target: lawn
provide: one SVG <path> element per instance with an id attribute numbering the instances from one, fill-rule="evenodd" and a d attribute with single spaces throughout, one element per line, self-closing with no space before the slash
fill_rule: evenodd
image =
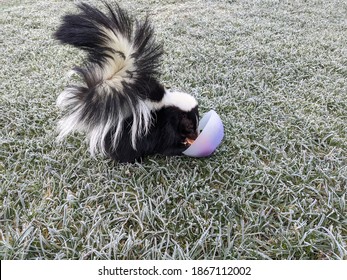
<path id="1" fill-rule="evenodd" d="M 165 44 L 161 79 L 166 86 L 192 93 L 198 99 L 201 113 L 214 109 L 220 114 L 225 127 L 225 139 L 212 157 L 200 159 L 185 157 L 154 156 L 146 158 L 142 164 L 120 164 L 100 157 L 91 158 L 83 134 L 74 134 L 61 143 L 56 142 L 56 124 L 61 114 L 55 106 L 56 97 L 69 82 L 66 74 L 73 66 L 81 63 L 84 54 L 74 49 L 60 45 L 51 37 L 63 14 L 75 10 L 73 1 L 0 1 L 0 259 L 347 259 L 347 46 L 347 1 L 286 1 L 150 0 L 126 0 L 118 2 L 139 18 L 149 15 L 155 27 L 158 40 Z"/>

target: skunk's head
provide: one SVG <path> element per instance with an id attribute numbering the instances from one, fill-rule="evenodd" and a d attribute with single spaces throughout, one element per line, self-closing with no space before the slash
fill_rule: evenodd
<path id="1" fill-rule="evenodd" d="M 195 107 L 188 111 L 180 111 L 178 114 L 177 118 L 178 124 L 178 128 L 177 130 L 182 140 L 184 145 L 187 145 L 194 141 L 198 136 L 198 123 L 199 117 L 198 110 L 198 106 L 196 105 Z"/>
<path id="2" fill-rule="evenodd" d="M 199 119 L 198 104 L 195 98 L 187 93 L 166 91 L 158 106 L 160 108 L 165 112 L 164 117 L 166 120 L 167 130 L 170 130 L 170 138 L 178 145 L 186 146 L 198 137 L 198 125 Z"/>

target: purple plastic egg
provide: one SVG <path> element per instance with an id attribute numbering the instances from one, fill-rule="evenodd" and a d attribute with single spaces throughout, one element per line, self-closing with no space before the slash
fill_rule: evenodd
<path id="1" fill-rule="evenodd" d="M 213 109 L 204 115 L 200 121 L 198 129 L 201 132 L 197 138 L 191 146 L 182 153 L 186 155 L 192 157 L 206 157 L 212 154 L 220 144 L 224 136 L 224 129 L 223 124 L 220 118 L 217 113 Z"/>

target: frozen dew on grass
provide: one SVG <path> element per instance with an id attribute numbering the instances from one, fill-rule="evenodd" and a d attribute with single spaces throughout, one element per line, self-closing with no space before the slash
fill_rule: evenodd
<path id="1" fill-rule="evenodd" d="M 192 93 L 199 101 L 201 113 L 214 109 L 221 117 L 226 132 L 223 142 L 212 157 L 200 159 L 184 157 L 149 157 L 141 164 L 121 165 L 102 158 L 91 159 L 83 135 L 75 134 L 57 145 L 55 128 L 59 113 L 55 106 L 56 97 L 68 83 L 67 72 L 80 63 L 84 55 L 70 48 L 58 45 L 51 36 L 63 14 L 74 9 L 73 3 L 37 1 L 0 1 L 1 35 L 0 110 L 0 259 L 346 259 L 347 226 L 346 203 L 347 170 L 346 91 L 347 85 L 345 15 L 347 4 L 331 0 L 320 3 L 268 1 L 164 1 L 130 1 L 119 2 L 139 17 L 150 15 L 159 40 L 165 44 L 161 78 L 166 85 Z"/>

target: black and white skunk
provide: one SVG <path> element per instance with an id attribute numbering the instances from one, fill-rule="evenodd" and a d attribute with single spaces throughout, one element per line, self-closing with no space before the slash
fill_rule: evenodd
<path id="1" fill-rule="evenodd" d="M 163 52 L 161 45 L 155 42 L 153 29 L 147 18 L 142 22 L 134 20 L 122 9 L 115 3 L 111 5 L 105 3 L 106 13 L 87 4 L 82 3 L 77 5 L 80 10 L 78 14 L 69 14 L 64 16 L 62 23 L 53 36 L 63 44 L 68 44 L 83 50 L 87 53 L 87 61 L 84 67 L 77 67 L 73 69 L 83 79 L 83 85 L 70 85 L 58 96 L 57 105 L 65 112 L 65 116 L 59 121 L 58 128 L 60 132 L 57 139 L 61 139 L 73 131 L 81 131 L 87 134 L 91 154 L 98 152 L 121 162 L 133 162 L 147 155 L 157 154 L 170 155 L 180 155 L 197 136 L 198 117 L 198 103 L 194 97 L 186 93 L 168 91 L 157 81 L 159 60 Z"/>

